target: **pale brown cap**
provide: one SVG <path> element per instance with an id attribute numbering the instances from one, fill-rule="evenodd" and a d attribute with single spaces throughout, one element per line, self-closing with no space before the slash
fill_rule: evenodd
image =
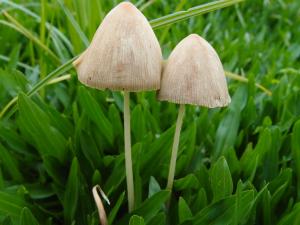
<path id="1" fill-rule="evenodd" d="M 203 106 L 211 108 L 227 106 L 231 100 L 229 95 L 224 72 L 221 61 L 213 48 L 206 40 L 195 34 L 191 34 L 179 43 L 172 52 L 164 68 L 161 83 L 161 88 L 158 95 L 158 99 L 180 104 L 189 104 Z"/>
<path id="2" fill-rule="evenodd" d="M 104 19 L 97 30 L 90 45 L 82 55 L 73 63 L 77 70 L 79 79 L 85 85 L 99 89 L 123 90 L 128 91 L 156 90 L 160 88 L 160 81 L 162 65 L 162 55 L 159 43 L 149 23 L 143 14 L 132 4 L 128 2 L 123 2 L 111 10 Z"/>

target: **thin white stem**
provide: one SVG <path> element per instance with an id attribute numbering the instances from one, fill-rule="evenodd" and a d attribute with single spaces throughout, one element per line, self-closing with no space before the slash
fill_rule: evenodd
<path id="1" fill-rule="evenodd" d="M 178 149 L 180 136 L 181 129 L 184 115 L 185 109 L 185 105 L 181 104 L 179 108 L 177 120 L 176 125 L 175 133 L 174 137 L 170 163 L 168 179 L 167 185 L 167 189 L 171 190 L 173 186 L 174 176 L 175 176 L 176 162 Z"/>
<path id="2" fill-rule="evenodd" d="M 132 166 L 131 145 L 130 124 L 130 93 L 128 92 L 124 92 L 124 133 L 125 153 L 125 160 L 126 176 L 127 186 L 128 200 L 128 204 L 129 212 L 131 212 L 134 208 L 134 190 L 133 173 Z"/>

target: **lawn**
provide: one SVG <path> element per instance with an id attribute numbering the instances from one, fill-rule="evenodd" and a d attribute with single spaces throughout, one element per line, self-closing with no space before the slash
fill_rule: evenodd
<path id="1" fill-rule="evenodd" d="M 156 91 L 131 93 L 130 97 L 132 154 L 135 197 L 134 210 L 128 213 L 128 206 L 124 152 L 123 109 L 123 93 L 119 91 L 101 91 L 87 87 L 80 83 L 72 63 L 89 45 L 97 28 L 107 13 L 121 1 L 115 0 L 0 0 L 0 224 L 7 225 L 99 225 L 99 216 L 92 192 L 94 186 L 99 185 L 111 203 L 102 198 L 109 224 L 187 225 L 191 224 L 200 225 L 276 224 L 285 225 L 300 224 L 300 13 L 300 0 L 221 0 L 216 2 L 205 0 L 131 0 L 146 16 L 155 32 L 166 60 L 176 45 L 189 34 L 196 33 L 206 39 L 216 50 L 224 66 L 231 102 L 228 107 L 211 109 L 187 104 L 181 132 L 173 189 L 166 189 L 175 125 L 179 107 L 172 103 L 158 101 Z"/>

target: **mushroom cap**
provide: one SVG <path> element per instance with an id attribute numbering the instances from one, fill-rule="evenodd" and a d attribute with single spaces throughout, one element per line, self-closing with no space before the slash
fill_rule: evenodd
<path id="1" fill-rule="evenodd" d="M 128 2 L 123 2 L 118 5 L 107 14 L 98 28 L 89 47 L 82 54 L 73 64 L 77 70 L 80 82 L 90 87 L 101 89 L 121 90 L 130 91 L 156 90 L 160 88 L 160 81 L 162 65 L 162 52 L 158 41 L 149 23 L 143 14 L 132 4 Z"/>
<path id="2" fill-rule="evenodd" d="M 172 52 L 164 67 L 161 83 L 161 88 L 158 95 L 158 100 L 167 101 L 180 104 L 187 104 L 203 106 L 210 108 L 227 106 L 231 100 L 229 95 L 224 72 L 221 62 L 216 52 L 213 48 L 207 41 L 196 34 L 191 34 L 179 43 Z"/>

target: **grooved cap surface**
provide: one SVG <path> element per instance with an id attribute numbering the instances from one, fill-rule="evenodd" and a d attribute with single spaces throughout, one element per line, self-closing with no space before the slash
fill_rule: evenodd
<path id="1" fill-rule="evenodd" d="M 149 23 L 142 13 L 132 4 L 128 2 L 123 2 L 118 5 L 109 12 L 103 20 L 96 32 L 90 45 L 82 55 L 73 63 L 77 70 L 79 79 L 85 85 L 99 89 L 123 90 L 128 91 L 156 90 L 160 88 L 160 81 L 162 65 L 162 55 L 159 43 Z"/>
<path id="2" fill-rule="evenodd" d="M 203 106 L 210 108 L 227 106 L 231 100 L 229 95 L 224 72 L 221 61 L 213 48 L 206 40 L 195 34 L 191 34 L 179 43 L 172 52 L 165 66 L 161 82 L 161 88 L 158 95 L 158 100 L 167 101 L 180 104 L 189 104 Z"/>

